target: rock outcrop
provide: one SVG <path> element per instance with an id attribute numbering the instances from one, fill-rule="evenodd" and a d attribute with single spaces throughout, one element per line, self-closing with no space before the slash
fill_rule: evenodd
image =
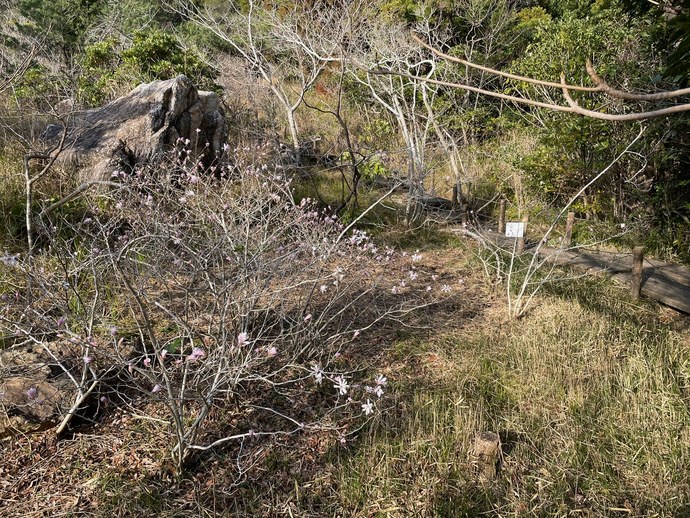
<path id="1" fill-rule="evenodd" d="M 70 407 L 74 396 L 75 387 L 54 360 L 39 345 L 5 350 L 0 353 L 0 438 L 9 435 L 46 429 L 56 425 Z"/>
<path id="2" fill-rule="evenodd" d="M 107 179 L 116 169 L 125 169 L 160 158 L 166 151 L 183 146 L 191 150 L 190 156 L 207 167 L 211 166 L 222 154 L 227 133 L 224 115 L 217 95 L 212 92 L 198 91 L 187 77 L 181 75 L 173 79 L 158 81 L 140 85 L 128 94 L 102 107 L 76 113 L 69 122 L 66 148 L 59 160 L 80 167 L 82 180 Z M 50 125 L 43 136 L 50 141 L 59 140 L 62 130 L 62 126 Z"/>

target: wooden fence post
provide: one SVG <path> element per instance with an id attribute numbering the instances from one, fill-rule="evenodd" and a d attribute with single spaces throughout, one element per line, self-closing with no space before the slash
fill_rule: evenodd
<path id="1" fill-rule="evenodd" d="M 633 248 L 633 265 L 632 269 L 631 292 L 632 298 L 635 300 L 639 299 L 640 295 L 642 280 L 644 253 L 644 246 L 638 246 Z"/>
<path id="2" fill-rule="evenodd" d="M 572 233 L 574 224 L 575 216 L 575 212 L 568 212 L 566 224 L 565 234 L 564 238 L 562 242 L 562 247 L 566 248 L 571 246 L 572 238 Z"/>
<path id="3" fill-rule="evenodd" d="M 499 208 L 498 231 L 501 234 L 505 234 L 505 229 L 506 231 L 505 225 L 506 203 L 506 199 L 501 199 Z"/>
<path id="4" fill-rule="evenodd" d="M 523 233 L 522 237 L 517 238 L 517 247 L 516 251 L 519 255 L 520 254 L 524 251 L 525 245 L 527 226 L 528 220 L 528 216 L 524 216 L 522 222 L 524 223 L 523 228 Z"/>

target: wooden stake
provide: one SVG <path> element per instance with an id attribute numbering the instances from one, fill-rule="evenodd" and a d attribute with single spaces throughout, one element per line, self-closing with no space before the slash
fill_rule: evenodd
<path id="1" fill-rule="evenodd" d="M 480 480 L 491 480 L 496 477 L 501 450 L 501 444 L 499 435 L 493 432 L 482 432 L 476 436 L 474 447 L 472 453 L 473 460 L 476 465 Z"/>
<path id="2" fill-rule="evenodd" d="M 506 204 L 506 200 L 502 199 L 500 202 L 499 210 L 498 229 L 499 234 L 505 234 L 505 224 Z"/>
<path id="3" fill-rule="evenodd" d="M 527 225 L 528 221 L 528 216 L 524 216 L 523 219 L 524 226 L 523 227 L 523 233 L 522 237 L 517 238 L 517 248 L 516 250 L 517 254 L 521 254 L 524 250 L 525 246 L 526 234 Z"/>
<path id="4" fill-rule="evenodd" d="M 631 291 L 632 298 L 635 300 L 639 299 L 641 290 L 644 255 L 644 246 L 638 246 L 633 248 L 633 264 L 632 268 Z"/>
<path id="5" fill-rule="evenodd" d="M 565 248 L 570 247 L 572 240 L 572 234 L 575 218 L 575 212 L 568 212 L 566 224 L 565 235 L 562 243 L 562 247 Z"/>

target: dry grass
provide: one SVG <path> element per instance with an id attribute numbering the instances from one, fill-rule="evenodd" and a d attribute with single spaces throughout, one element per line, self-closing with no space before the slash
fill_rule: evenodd
<path id="1" fill-rule="evenodd" d="M 678 516 L 690 510 L 688 465 L 690 461 L 690 353 L 687 333 L 673 331 L 644 309 L 628 308 L 628 316 L 622 309 L 615 320 L 603 311 L 587 308 L 587 303 L 545 296 L 532 313 L 518 324 L 505 323 L 500 315 L 488 310 L 464 329 L 438 333 L 426 341 L 400 344 L 411 385 L 403 390 L 397 419 L 378 424 L 354 458 L 342 468 L 342 494 L 353 507 L 373 508 L 389 516 L 408 516 L 410 508 L 419 516 L 475 516 L 484 512 L 492 516 L 616 515 L 641 516 Z M 498 431 L 504 443 L 499 479 L 489 484 L 479 483 L 468 455 L 475 433 L 485 430 Z M 617 293 L 601 293 L 602 284 L 579 287 L 586 290 L 598 289 L 601 297 L 616 297 Z"/>

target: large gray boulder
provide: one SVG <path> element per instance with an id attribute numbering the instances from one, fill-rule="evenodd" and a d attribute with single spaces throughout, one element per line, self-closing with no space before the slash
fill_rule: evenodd
<path id="1" fill-rule="evenodd" d="M 68 123 L 69 132 L 65 150 L 59 160 L 80 167 L 82 181 L 106 179 L 116 170 L 131 168 L 139 164 L 158 159 L 171 149 L 185 147 L 191 150 L 190 157 L 208 167 L 220 158 L 227 135 L 225 119 L 217 94 L 210 92 L 198 91 L 186 76 L 181 75 L 173 79 L 156 81 L 139 86 L 126 95 L 102 107 L 76 113 Z M 62 127 L 53 125 L 46 130 L 45 138 L 53 142 L 60 137 Z"/>

